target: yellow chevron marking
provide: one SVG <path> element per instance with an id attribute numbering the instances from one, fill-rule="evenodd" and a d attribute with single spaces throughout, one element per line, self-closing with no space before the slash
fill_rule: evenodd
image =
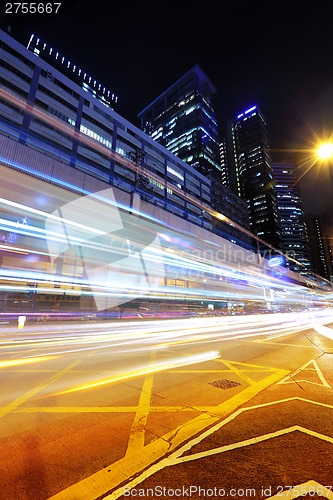
<path id="1" fill-rule="evenodd" d="M 294 372 L 290 374 L 286 377 L 277 383 L 277 384 L 281 384 L 294 383 L 296 382 L 292 379 L 294 377 L 301 372 L 308 371 L 316 371 L 318 377 L 320 381 L 320 383 L 304 379 L 297 379 L 297 382 L 302 382 L 311 383 L 315 385 L 323 386 L 331 388 L 330 387 L 330 386 L 324 377 L 316 361 L 316 360 L 313 359 L 303 365 Z M 314 368 L 309 367 L 311 366 L 312 364 Z"/>

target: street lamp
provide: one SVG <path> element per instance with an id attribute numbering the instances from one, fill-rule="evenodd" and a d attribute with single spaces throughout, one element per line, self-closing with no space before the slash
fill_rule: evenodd
<path id="1" fill-rule="evenodd" d="M 325 160 L 329 159 L 333 157 L 333 144 L 331 143 L 324 143 L 320 145 L 317 151 L 317 153 L 320 159 Z"/>

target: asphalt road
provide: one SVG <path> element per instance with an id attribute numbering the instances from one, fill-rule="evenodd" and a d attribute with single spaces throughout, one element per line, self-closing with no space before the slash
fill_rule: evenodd
<path id="1" fill-rule="evenodd" d="M 72 323 L 28 325 L 21 329 L 2 325 L 0 332 L 0 368 L 1 372 L 0 411 L 0 498 L 11 500 L 64 500 L 134 498 L 156 499 L 161 498 L 266 498 L 333 498 L 332 446 L 333 442 L 333 343 L 332 310 L 281 314 L 103 323 Z"/>

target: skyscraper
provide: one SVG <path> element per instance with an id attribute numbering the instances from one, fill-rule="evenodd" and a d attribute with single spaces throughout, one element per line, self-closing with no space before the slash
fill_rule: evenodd
<path id="1" fill-rule="evenodd" d="M 330 257 L 325 250 L 325 244 L 323 236 L 322 227 L 319 217 L 316 215 L 310 214 L 306 214 L 305 218 L 307 227 L 310 258 L 311 266 L 313 272 L 319 275 L 328 280 L 330 279 L 330 266 L 327 262 L 327 258 Z"/>
<path id="2" fill-rule="evenodd" d="M 294 260 L 287 260 L 286 265 L 291 269 L 297 272 L 306 273 L 310 272 L 310 263 L 304 214 L 301 196 L 292 164 L 280 163 L 272 163 L 280 220 L 283 250 L 285 254 Z M 296 260 L 299 264 L 293 261 Z"/>
<path id="3" fill-rule="evenodd" d="M 141 120 L 141 128 L 153 138 L 180 158 L 192 166 L 202 174 L 206 176 L 211 174 L 220 176 L 221 169 L 219 159 L 218 123 L 212 104 L 212 96 L 216 92 L 216 88 L 201 68 L 197 64 L 137 115 Z"/>
<path id="4" fill-rule="evenodd" d="M 323 239 L 323 243 L 325 259 L 327 270 L 328 277 L 326 278 L 331 281 L 333 281 L 333 255 L 332 251 L 330 238 L 328 235 L 324 235 L 322 239 Z"/>
<path id="5" fill-rule="evenodd" d="M 34 151 L 40 151 L 45 157 L 60 160 L 60 165 L 71 166 L 63 180 L 69 182 L 78 171 L 82 176 L 88 174 L 100 181 L 112 184 L 126 193 L 132 193 L 132 200 L 138 197 L 190 221 L 207 228 L 212 228 L 211 214 L 201 209 L 202 204 L 211 207 L 211 185 L 209 180 L 115 112 L 113 106 L 117 100 L 116 96 L 68 59 L 40 39 L 32 37 L 29 44 L 29 50 L 0 30 L 0 88 L 1 92 L 0 107 L 0 138 L 10 138 L 11 145 L 8 150 L 16 151 L 16 142 L 25 148 L 26 163 Z M 191 188 L 191 202 L 183 197 L 185 181 Z M 136 164 L 145 172 L 138 175 L 135 169 Z M 60 175 L 60 166 L 54 169 L 55 174 Z M 44 171 L 53 175 L 53 169 Z M 40 161 L 37 168 L 44 168 Z M 6 147 L 2 145 L 2 157 Z"/>
<path id="6" fill-rule="evenodd" d="M 235 154 L 229 155 L 228 172 L 232 173 L 234 189 L 240 191 L 242 197 L 247 203 L 250 217 L 251 231 L 268 243 L 276 248 L 281 249 L 281 235 L 276 192 L 274 184 L 273 173 L 267 129 L 265 119 L 257 106 L 253 106 L 239 114 L 235 120 L 229 122 L 229 149 Z"/>
<path id="7" fill-rule="evenodd" d="M 239 196 L 241 197 L 241 189 L 237 157 L 237 153 L 235 133 L 235 120 L 228 120 L 226 124 L 225 132 L 220 144 L 220 159 L 222 174 L 222 178 L 223 184 Z"/>
<path id="8" fill-rule="evenodd" d="M 219 148 L 218 125 L 212 102 L 212 97 L 216 90 L 214 85 L 200 67 L 196 65 L 159 96 L 138 115 L 141 120 L 141 128 L 155 140 L 194 168 L 211 181 L 212 207 L 245 228 L 249 230 L 249 221 L 246 203 L 223 185 L 221 165 L 219 159 Z M 249 242 L 249 237 L 243 234 L 234 227 L 219 221 L 215 221 L 215 229 L 236 240 Z M 189 191 L 194 187 L 187 183 L 185 188 Z"/>

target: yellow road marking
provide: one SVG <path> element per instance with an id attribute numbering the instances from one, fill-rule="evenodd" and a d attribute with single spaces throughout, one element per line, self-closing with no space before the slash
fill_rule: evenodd
<path id="1" fill-rule="evenodd" d="M 330 437 L 305 428 L 297 425 L 264 435 L 247 440 L 197 454 L 183 457 L 181 456 L 204 439 L 218 430 L 244 412 L 265 405 L 256 405 L 256 406 L 239 409 L 222 421 L 207 430 L 200 435 L 188 442 L 169 456 L 163 459 L 146 470 L 140 475 L 126 484 L 126 489 L 130 489 L 141 483 L 146 479 L 165 467 L 192 460 L 201 458 L 214 454 L 220 453 L 252 444 L 276 437 L 296 431 L 300 431 L 313 437 L 318 438 L 333 444 L 333 439 Z M 124 488 L 119 488 L 112 493 L 104 498 L 104 500 L 115 500 L 124 494 Z M 247 388 L 252 390 L 252 387 Z"/>
<path id="2" fill-rule="evenodd" d="M 127 484 L 125 487 L 131 489 L 149 477 L 167 466 L 173 465 L 175 460 L 204 439 L 215 432 L 228 423 L 233 420 L 241 413 L 246 410 L 242 409 L 238 409 L 238 410 L 228 416 L 228 417 L 212 426 L 207 427 L 196 437 L 192 439 L 172 453 L 172 454 L 164 458 L 159 462 L 153 465 Z M 115 500 L 124 494 L 123 488 L 119 488 L 106 497 L 105 500 Z M 250 386 L 239 395 L 244 397 L 244 393 L 250 393 L 254 390 L 255 386 Z M 264 380 L 275 378 L 279 375 L 280 377 L 284 375 L 280 371 Z M 223 407 L 223 404 L 218 406 Z"/>
<path id="3" fill-rule="evenodd" d="M 180 426 L 161 437 L 150 443 L 141 450 L 140 454 L 127 456 L 85 479 L 51 497 L 54 500 L 88 500 L 103 495 L 107 492 L 115 488 L 130 477 L 149 467 L 151 463 L 161 459 L 160 463 L 164 463 L 163 455 L 175 449 L 194 435 L 201 434 L 197 440 L 204 436 L 214 432 L 214 428 L 210 427 L 218 422 L 218 428 L 225 424 L 219 420 L 224 416 L 229 415 L 233 412 L 241 405 L 252 398 L 265 388 L 274 383 L 286 375 L 286 370 L 279 370 L 255 384 L 250 386 L 214 408 L 214 417 L 205 413 Z M 119 487 L 109 498 L 117 498 L 123 494 L 123 489 Z M 231 420 L 239 412 L 235 412 L 226 420 Z"/>
<path id="4" fill-rule="evenodd" d="M 216 360 L 219 361 L 226 365 L 227 367 L 241 378 L 251 385 L 254 385 L 256 382 L 240 370 L 232 363 L 228 361 L 224 360 Z"/>
<path id="5" fill-rule="evenodd" d="M 21 396 L 4 407 L 0 408 L 0 418 L 4 416 L 15 409 L 33 396 L 40 391 L 49 385 L 57 380 L 72 369 L 75 366 L 82 361 L 81 359 L 74 362 L 70 365 L 48 379 L 37 386 L 33 388 Z"/>
<path id="6" fill-rule="evenodd" d="M 229 372 L 230 374 L 230 370 L 229 369 L 219 370 L 215 369 L 217 370 L 171 370 L 167 373 L 227 373 Z"/>
<path id="7" fill-rule="evenodd" d="M 144 447 L 145 429 L 148 417 L 150 406 L 151 394 L 153 383 L 154 375 L 151 373 L 146 375 L 141 392 L 139 401 L 137 409 L 132 426 L 128 442 L 127 450 L 126 455 L 139 451 Z M 156 353 L 152 352 L 150 356 L 149 362 L 151 365 L 154 364 L 156 357 Z"/>
<path id="8" fill-rule="evenodd" d="M 333 444 L 333 438 L 323 434 L 318 433 L 309 429 L 296 425 L 284 429 L 252 438 L 228 445 L 208 450 L 194 454 L 183 457 L 178 458 L 171 463 L 175 464 L 182 463 L 200 459 L 217 454 L 223 453 L 227 451 L 233 450 L 255 444 L 277 437 L 290 433 L 297 431 L 299 431 L 309 435 L 315 437 Z"/>
<path id="9" fill-rule="evenodd" d="M 273 401 L 252 406 L 244 408 L 244 410 L 251 410 L 260 408 L 277 404 L 293 401 L 299 401 L 309 403 L 311 404 L 329 408 L 329 409 L 333 409 L 333 405 L 328 404 L 316 401 L 310 400 L 296 396 L 295 397 L 285 398 L 285 399 Z"/>
<path id="10" fill-rule="evenodd" d="M 210 351 L 203 353 L 189 356 L 177 358 L 165 361 L 135 369 L 131 372 L 127 372 L 121 373 L 112 377 L 100 380 L 61 391 L 54 395 L 59 395 L 93 388 L 113 383 L 122 382 L 128 379 L 143 376 L 154 373 L 158 373 L 168 371 L 174 367 L 190 365 L 213 360 L 220 355 L 217 351 Z"/>
<path id="11" fill-rule="evenodd" d="M 135 413 L 137 410 L 137 406 L 127 406 L 123 407 L 22 407 L 12 411 L 15 413 L 76 413 Z M 150 412 L 206 412 L 212 415 L 216 415 L 216 406 L 180 406 L 152 406 L 149 409 Z M 251 410 L 293 401 L 298 401 L 332 409 L 333 409 L 333 405 L 315 401 L 295 396 L 296 397 L 292 397 L 251 406 L 244 408 L 244 410 Z"/>
<path id="12" fill-rule="evenodd" d="M 316 371 L 317 374 L 319 379 L 320 379 L 321 383 L 315 382 L 309 380 L 303 379 L 302 380 L 298 379 L 297 378 L 297 382 L 303 382 L 312 383 L 312 384 L 321 386 L 330 387 L 323 375 L 316 361 L 316 360 L 313 359 L 303 365 L 295 371 L 280 381 L 279 380 L 278 384 L 282 384 L 295 383 L 295 381 L 291 378 L 296 376 L 298 374 L 303 371 Z M 313 364 L 314 368 L 310 368 L 309 365 Z"/>
<path id="13" fill-rule="evenodd" d="M 169 373 L 230 373 L 230 369 L 223 369 L 221 370 L 170 370 Z M 258 368 L 256 369 L 246 369 L 247 373 L 251 372 L 255 373 L 268 372 L 272 372 L 277 370 L 277 368 Z"/>
<path id="14" fill-rule="evenodd" d="M 38 368 L 30 369 L 19 369 L 7 367 L 2 370 L 7 373 L 58 373 L 58 370 L 52 369 L 36 369 Z M 209 373 L 230 373 L 230 369 L 193 370 L 192 369 L 184 370 L 178 370 L 172 369 L 167 372 L 170 373 L 199 373 L 197 374 L 204 373 L 202 374 Z M 248 373 L 252 373 L 271 372 L 276 371 L 277 368 L 256 367 L 258 369 L 250 369 L 250 368 L 245 371 Z M 90 373 L 95 374 L 97 370 L 79 369 L 73 369 L 71 373 L 83 373 L 85 374 Z M 250 366 L 256 366 L 254 365 L 247 365 Z"/>
<path id="15" fill-rule="evenodd" d="M 264 342 L 268 344 L 273 344 L 283 346 L 293 347 L 302 348 L 309 348 L 314 349 L 316 348 L 312 345 L 303 345 L 286 343 L 269 341 L 269 339 L 260 339 L 252 341 L 255 342 L 261 343 L 259 342 Z"/>
<path id="16" fill-rule="evenodd" d="M 18 408 L 13 412 L 18 413 L 90 413 L 136 413 L 139 407 L 135 406 L 111 407 L 39 407 L 26 407 Z M 149 407 L 149 412 L 207 412 L 212 414 L 216 410 L 216 406 L 156 406 L 154 407 Z"/>
<path id="17" fill-rule="evenodd" d="M 324 384 L 318 382 L 314 382 L 309 380 L 303 379 L 297 379 L 298 384 L 299 383 L 304 382 L 302 383 L 307 383 L 319 386 L 323 386 Z M 293 380 L 288 381 L 284 382 L 284 384 L 295 384 L 295 381 Z M 330 387 L 329 385 L 328 387 Z"/>
<path id="18" fill-rule="evenodd" d="M 319 378 L 324 386 L 329 387 L 331 386 L 327 383 L 327 382 L 323 375 L 322 371 L 320 370 L 316 361 L 315 359 L 313 363 L 314 365 L 316 370 Z"/>
<path id="19" fill-rule="evenodd" d="M 275 372 L 279 369 L 276 367 L 269 367 L 262 365 L 258 365 L 247 363 L 236 361 L 228 361 L 234 365 L 237 365 L 246 367 L 251 368 L 255 368 L 258 370 L 269 371 L 273 371 Z"/>
<path id="20" fill-rule="evenodd" d="M 291 330 L 291 331 L 284 333 L 281 334 L 281 333 L 272 334 L 269 336 L 263 339 L 259 338 L 259 339 L 254 340 L 254 342 L 265 342 L 265 341 L 274 339 L 290 335 L 297 333 L 297 331 Z"/>
<path id="21" fill-rule="evenodd" d="M 312 359 L 303 365 L 293 372 L 291 373 L 286 377 L 277 383 L 278 384 L 282 384 L 286 382 L 288 379 L 288 383 L 290 378 L 295 376 L 296 375 L 301 371 L 307 368 L 314 360 Z"/>
<path id="22" fill-rule="evenodd" d="M 328 488 L 313 480 L 295 486 L 291 489 L 285 490 L 273 496 L 268 498 L 267 500 L 280 500 L 278 499 L 290 500 L 296 498 L 303 497 L 307 492 L 311 496 L 319 494 L 320 496 L 328 499 L 333 500 L 333 493 Z"/>

